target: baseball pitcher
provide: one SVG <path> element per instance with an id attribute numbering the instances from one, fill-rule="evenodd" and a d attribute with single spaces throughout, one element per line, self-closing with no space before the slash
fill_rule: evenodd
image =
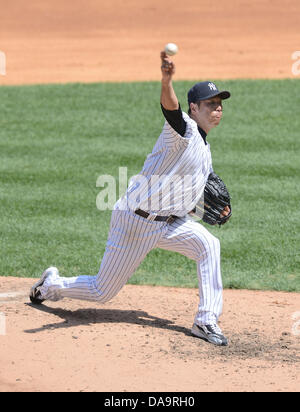
<path id="1" fill-rule="evenodd" d="M 212 176 L 214 176 L 210 149 L 207 139 L 208 132 L 220 123 L 222 116 L 222 101 L 230 97 L 229 91 L 219 91 L 215 83 L 207 81 L 195 84 L 188 92 L 188 114 L 182 111 L 171 82 L 175 72 L 174 62 L 165 52 L 161 52 L 161 107 L 165 122 L 161 133 L 156 142 L 152 151 L 147 157 L 140 174 L 131 179 L 125 195 L 118 200 L 112 212 L 110 227 L 105 251 L 98 274 L 94 276 L 60 277 L 57 268 L 51 267 L 46 270 L 39 281 L 31 288 L 30 297 L 32 303 L 39 304 L 46 300 L 57 301 L 65 298 L 80 299 L 104 303 L 110 300 L 119 292 L 152 249 L 159 248 L 180 253 L 196 262 L 199 285 L 199 303 L 191 331 L 192 335 L 219 346 L 229 344 L 218 325 L 218 320 L 222 310 L 222 282 L 220 266 L 220 242 L 200 223 L 191 218 L 191 213 L 204 218 L 209 213 L 208 223 L 225 223 L 231 215 L 231 209 L 228 192 L 219 203 L 218 198 L 227 191 L 225 185 L 219 186 L 219 180 L 214 179 L 210 187 L 215 196 L 212 202 L 207 188 Z"/>

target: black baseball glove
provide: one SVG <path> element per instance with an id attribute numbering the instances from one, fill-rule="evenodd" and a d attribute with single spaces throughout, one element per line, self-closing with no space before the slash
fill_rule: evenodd
<path id="1" fill-rule="evenodd" d="M 211 225 L 215 225 L 217 224 L 222 225 L 228 221 L 232 214 L 230 200 L 230 196 L 225 184 L 222 180 L 216 173 L 212 172 L 209 176 L 204 189 L 204 200 L 202 195 L 202 197 L 197 204 L 195 209 L 190 213 L 196 215 L 199 219 L 199 217 L 205 222 Z M 227 216 L 223 216 L 222 213 L 227 205 L 229 209 L 229 212 Z"/>

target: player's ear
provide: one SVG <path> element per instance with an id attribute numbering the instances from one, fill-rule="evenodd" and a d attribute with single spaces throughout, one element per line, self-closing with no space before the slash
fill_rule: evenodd
<path id="1" fill-rule="evenodd" d="M 193 113 L 197 110 L 198 105 L 195 103 L 190 103 L 190 112 Z"/>

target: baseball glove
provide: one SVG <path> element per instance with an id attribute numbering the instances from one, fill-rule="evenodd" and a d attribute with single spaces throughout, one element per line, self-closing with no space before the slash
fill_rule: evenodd
<path id="1" fill-rule="evenodd" d="M 216 173 L 212 172 L 209 176 L 204 189 L 204 194 L 197 204 L 195 208 L 192 212 L 192 214 L 199 218 L 199 217 L 205 222 L 211 225 L 215 225 L 217 224 L 221 225 L 227 222 L 232 215 L 232 211 L 230 201 L 230 196 L 225 184 L 222 180 Z M 227 205 L 230 210 L 229 214 L 226 216 L 222 216 L 221 214 L 224 210 Z"/>

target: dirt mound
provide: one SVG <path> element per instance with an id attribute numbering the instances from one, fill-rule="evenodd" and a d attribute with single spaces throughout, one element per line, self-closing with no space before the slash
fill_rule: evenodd
<path id="1" fill-rule="evenodd" d="M 211 391 L 299 391 L 299 336 L 293 315 L 299 310 L 299 294 L 294 293 L 224 290 L 224 311 L 220 324 L 230 343 L 228 347 L 216 347 L 191 336 L 190 331 L 198 300 L 197 290 L 127 285 L 112 301 L 104 305 L 82 301 L 68 300 L 36 306 L 30 304 L 27 296 L 34 279 L 0 278 L 0 312 L 5 315 L 6 326 L 4 334 L 0 335 L 0 391 L 135 391 L 139 392 L 164 391 L 186 391 L 190 392 Z"/>

